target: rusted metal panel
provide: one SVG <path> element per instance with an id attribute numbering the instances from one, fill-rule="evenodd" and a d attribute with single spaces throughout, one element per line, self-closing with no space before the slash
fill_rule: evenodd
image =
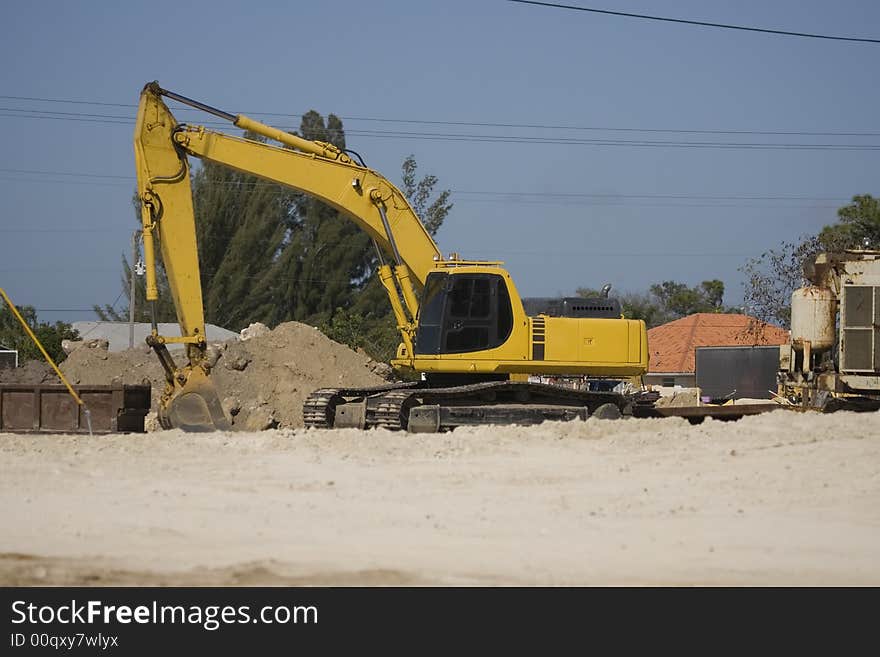
<path id="1" fill-rule="evenodd" d="M 0 432 L 79 433 L 88 433 L 89 427 L 82 408 L 74 401 L 64 385 L 0 384 Z M 144 419 L 150 408 L 150 385 L 117 385 L 73 386 L 90 412 L 91 425 L 93 433 L 144 432 Z"/>
<path id="2" fill-rule="evenodd" d="M 713 405 L 682 407 L 664 407 L 634 408 L 633 415 L 637 417 L 683 417 L 693 423 L 697 423 L 708 417 L 721 420 L 736 420 L 747 415 L 752 415 L 775 411 L 783 407 L 773 402 L 764 404 L 737 404 L 717 406 Z"/>

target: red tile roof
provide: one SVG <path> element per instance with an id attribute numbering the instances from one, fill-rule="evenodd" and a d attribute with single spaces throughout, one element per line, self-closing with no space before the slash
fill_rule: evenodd
<path id="1" fill-rule="evenodd" d="M 695 372 L 695 348 L 706 346 L 742 346 L 779 345 L 788 342 L 790 332 L 777 326 L 766 323 L 748 315 L 712 313 L 697 313 L 648 330 L 649 373 L 678 372 Z"/>

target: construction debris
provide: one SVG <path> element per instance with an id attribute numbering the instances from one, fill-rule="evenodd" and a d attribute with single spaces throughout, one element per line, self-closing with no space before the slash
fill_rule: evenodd
<path id="1" fill-rule="evenodd" d="M 700 405 L 700 392 L 698 388 L 682 388 L 673 390 L 672 393 L 661 397 L 655 402 L 655 406 L 659 408 L 666 407 L 694 407 Z"/>

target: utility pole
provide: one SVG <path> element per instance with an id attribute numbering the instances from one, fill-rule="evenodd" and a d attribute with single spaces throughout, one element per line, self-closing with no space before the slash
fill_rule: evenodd
<path id="1" fill-rule="evenodd" d="M 136 264 L 138 261 L 138 242 L 139 230 L 135 230 L 132 235 L 132 257 L 130 267 L 130 286 L 129 309 L 129 349 L 133 349 L 134 345 L 134 326 L 135 308 L 136 286 Z"/>

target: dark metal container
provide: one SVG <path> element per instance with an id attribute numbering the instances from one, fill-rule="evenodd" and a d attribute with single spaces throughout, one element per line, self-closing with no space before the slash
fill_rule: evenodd
<path id="1" fill-rule="evenodd" d="M 89 428 L 83 410 L 73 399 L 64 385 L 0 384 L 0 432 L 53 433 L 89 433 Z M 82 385 L 73 387 L 90 412 L 91 425 L 93 433 L 105 433 L 144 432 L 144 419 L 151 406 L 151 385 Z"/>
<path id="2" fill-rule="evenodd" d="M 779 365 L 779 346 L 743 346 L 739 347 L 699 347 L 695 349 L 696 361 L 696 386 L 701 389 L 701 396 L 714 399 L 735 398 L 772 399 L 771 391 L 776 391 L 777 385 L 776 378 Z"/>

